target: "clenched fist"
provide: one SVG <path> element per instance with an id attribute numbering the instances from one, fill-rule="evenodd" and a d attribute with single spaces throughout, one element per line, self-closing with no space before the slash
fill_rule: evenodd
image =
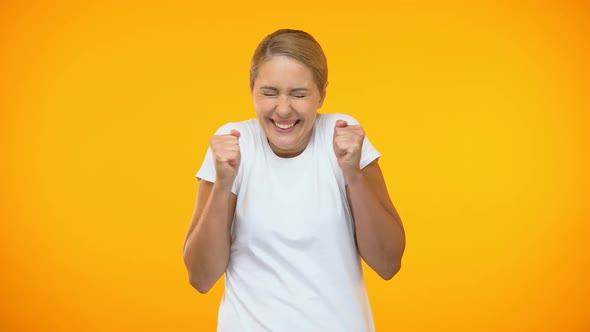
<path id="1" fill-rule="evenodd" d="M 360 161 L 362 149 L 362 146 L 365 135 L 364 131 L 360 125 L 349 125 L 345 120 L 337 120 L 335 125 L 334 132 L 333 146 L 339 165 L 345 176 L 353 174 L 360 171 Z"/>
<path id="2" fill-rule="evenodd" d="M 211 140 L 210 145 L 214 160 L 216 172 L 216 182 L 227 185 L 232 185 L 234 180 L 237 175 L 241 159 L 239 143 L 240 131 L 233 129 L 229 134 L 223 135 L 215 135 Z"/>

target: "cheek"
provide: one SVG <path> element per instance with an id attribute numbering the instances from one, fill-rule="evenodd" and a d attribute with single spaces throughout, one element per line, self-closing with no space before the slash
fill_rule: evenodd
<path id="1" fill-rule="evenodd" d="M 296 100 L 298 99 L 291 101 L 291 105 L 296 109 L 303 112 L 312 112 L 316 110 L 317 109 L 315 101 L 311 100 Z"/>
<path id="2" fill-rule="evenodd" d="M 255 107 L 258 112 L 264 113 L 268 112 L 274 108 L 274 101 L 267 99 L 263 99 L 255 101 Z"/>

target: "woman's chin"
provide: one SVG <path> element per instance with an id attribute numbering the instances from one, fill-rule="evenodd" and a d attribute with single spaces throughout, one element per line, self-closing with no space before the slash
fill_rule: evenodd
<path id="1" fill-rule="evenodd" d="M 303 149 L 300 149 L 292 142 L 270 141 L 272 149 L 275 153 L 276 154 L 283 156 L 288 156 L 297 155 L 302 152 Z"/>
<path id="2" fill-rule="evenodd" d="M 294 150 L 294 148 L 293 144 L 285 144 L 285 142 L 275 141 L 271 141 L 271 145 L 273 146 L 273 149 L 281 151 L 288 152 Z"/>

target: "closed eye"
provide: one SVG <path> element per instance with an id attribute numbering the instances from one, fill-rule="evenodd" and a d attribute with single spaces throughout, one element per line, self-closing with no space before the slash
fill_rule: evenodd
<path id="1" fill-rule="evenodd" d="M 309 90 L 306 88 L 295 88 L 290 91 L 290 95 L 295 98 L 299 99 L 307 97 L 309 94 Z"/>
<path id="2" fill-rule="evenodd" d="M 262 86 L 259 91 L 262 95 L 268 97 L 273 97 L 279 94 L 277 93 L 279 92 L 277 88 L 270 86 Z"/>

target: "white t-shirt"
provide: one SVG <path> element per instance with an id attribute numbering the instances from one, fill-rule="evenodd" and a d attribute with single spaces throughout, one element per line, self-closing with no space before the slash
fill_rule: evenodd
<path id="1" fill-rule="evenodd" d="M 301 154 L 292 158 L 280 158 L 272 151 L 266 136 L 257 119 L 225 124 L 215 134 L 228 134 L 233 128 L 240 131 L 241 164 L 231 191 L 237 195 L 237 203 L 231 231 L 231 255 L 225 281 L 225 292 L 221 301 L 218 318 L 218 332 L 251 332 L 270 331 L 287 332 L 318 331 L 325 332 L 338 331 L 373 332 L 375 327 L 364 281 L 361 260 L 355 241 L 354 225 L 347 199 L 344 179 L 333 149 L 333 134 L 336 120 L 342 119 L 351 124 L 359 124 L 354 118 L 344 114 L 319 114 L 314 125 L 310 142 Z M 215 183 L 215 169 L 210 148 L 196 177 Z M 362 148 L 361 169 L 381 156 L 366 137 Z"/>

